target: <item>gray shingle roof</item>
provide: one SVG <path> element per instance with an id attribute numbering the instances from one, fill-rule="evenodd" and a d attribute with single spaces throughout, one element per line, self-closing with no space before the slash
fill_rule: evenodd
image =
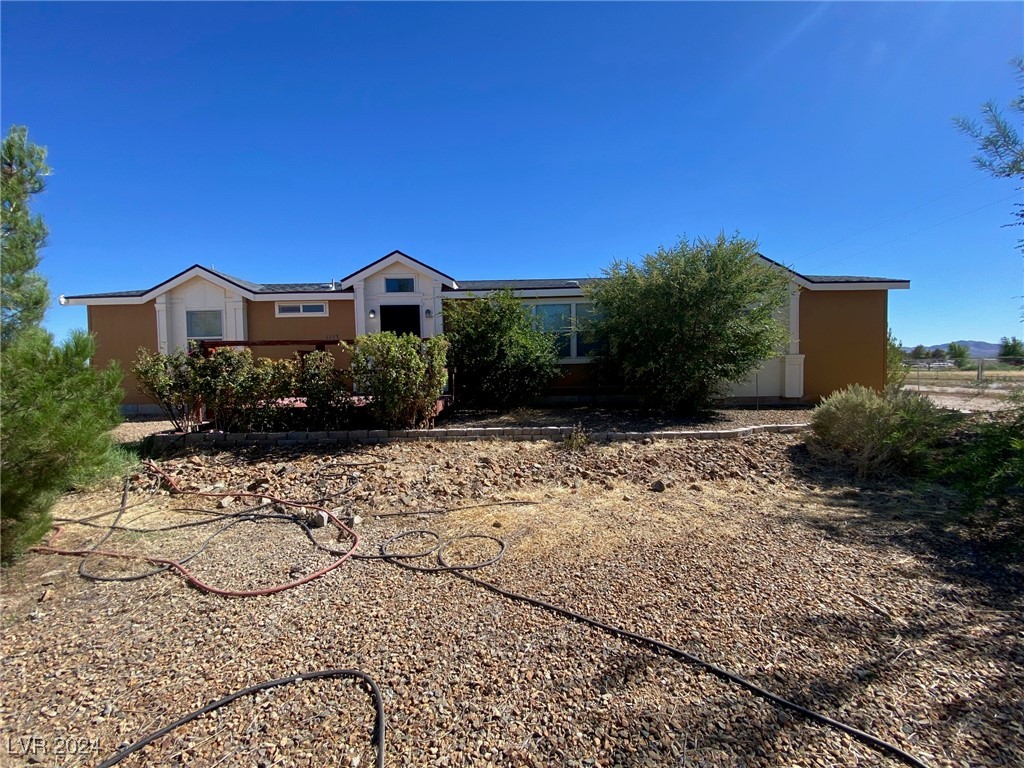
<path id="1" fill-rule="evenodd" d="M 73 299 L 114 298 L 141 297 L 193 269 L 198 268 L 252 293 L 264 295 L 331 292 L 353 293 L 351 288 L 342 291 L 339 281 L 335 283 L 274 283 L 262 284 L 246 280 L 199 265 L 194 265 L 152 288 L 136 290 L 83 294 L 65 297 Z M 578 278 L 544 278 L 522 279 L 474 280 L 458 281 L 458 290 L 468 292 L 508 289 L 524 291 L 535 290 L 572 290 L 603 281 L 604 277 L 582 277 Z M 858 284 L 904 282 L 904 280 L 892 278 L 843 275 L 805 275 L 798 273 L 782 264 L 762 256 L 767 261 L 781 267 L 813 284 Z M 389 255 L 399 254 L 411 260 L 415 260 L 396 251 Z"/>
<path id="2" fill-rule="evenodd" d="M 566 289 L 572 289 L 599 282 L 605 278 L 561 278 L 527 279 L 485 280 L 458 280 L 459 291 L 466 291 L 500 290 L 506 288 L 517 290 Z"/>

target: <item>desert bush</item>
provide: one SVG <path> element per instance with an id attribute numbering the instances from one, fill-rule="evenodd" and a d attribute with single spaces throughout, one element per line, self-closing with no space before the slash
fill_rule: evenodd
<path id="1" fill-rule="evenodd" d="M 456 373 L 457 405 L 505 410 L 527 403 L 542 392 L 552 380 L 559 368 L 554 335 L 537 329 L 528 309 L 508 289 L 486 297 L 469 300 L 449 300 L 444 303 L 445 334 L 450 342 L 449 360 Z"/>
<path id="2" fill-rule="evenodd" d="M 340 428 L 352 419 L 353 407 L 349 384 L 344 373 L 336 368 L 334 356 L 328 351 L 315 351 L 304 356 L 297 367 L 295 391 L 296 396 L 306 398 L 305 427 L 311 430 L 327 430 Z"/>
<path id="3" fill-rule="evenodd" d="M 884 396 L 860 385 L 853 385 L 825 399 L 814 411 L 811 419 L 813 432 L 808 444 L 812 451 L 822 457 L 852 464 L 861 478 L 897 473 L 924 473 L 929 467 L 929 460 L 939 442 L 952 428 L 956 416 L 937 407 L 925 397 L 914 392 L 900 391 Z"/>
<path id="4" fill-rule="evenodd" d="M 443 335 L 423 340 L 409 334 L 398 336 L 389 332 L 360 336 L 352 346 L 344 345 L 352 354 L 351 368 L 356 391 L 369 397 L 368 407 L 374 419 L 384 427 L 393 428 L 413 427 L 431 421 L 436 403 L 447 383 L 446 360 L 448 341 Z"/>

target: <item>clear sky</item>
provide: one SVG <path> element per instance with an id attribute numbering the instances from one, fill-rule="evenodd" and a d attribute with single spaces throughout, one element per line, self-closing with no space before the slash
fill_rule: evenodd
<path id="1" fill-rule="evenodd" d="M 54 295 L 148 288 L 196 262 L 257 282 L 330 281 L 397 248 L 459 279 L 595 276 L 614 259 L 633 259 L 683 236 L 712 236 L 721 230 L 759 240 L 763 254 L 805 273 L 886 276 L 912 280 L 911 290 L 890 293 L 890 325 L 906 345 L 1020 335 L 1024 261 L 1014 245 L 1024 230 L 1003 227 L 1021 196 L 1013 181 L 993 179 L 970 163 L 975 148 L 951 123 L 954 115 L 975 116 L 988 98 L 1006 105 L 1017 88 L 1008 61 L 1024 49 L 1024 3 L 682 3 L 674 4 L 2 3 L 2 123 L 28 125 L 31 139 L 47 146 L 54 173 L 35 205 L 52 231 L 42 265 Z M 84 307 L 52 307 L 46 325 L 58 335 L 86 324 Z"/>

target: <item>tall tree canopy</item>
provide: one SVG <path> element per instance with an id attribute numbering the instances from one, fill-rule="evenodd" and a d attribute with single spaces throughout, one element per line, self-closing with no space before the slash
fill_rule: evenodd
<path id="1" fill-rule="evenodd" d="M 0 331 L 3 345 L 7 345 L 21 330 L 41 322 L 49 301 L 49 294 L 45 280 L 36 270 L 40 261 L 38 250 L 44 245 L 48 232 L 40 215 L 32 215 L 29 206 L 30 197 L 44 190 L 44 178 L 51 172 L 46 162 L 46 148 L 29 143 L 27 127 L 14 125 L 2 142 L 2 225 L 2 241 L 0 245 L 0 291 L 2 295 L 2 313 Z"/>

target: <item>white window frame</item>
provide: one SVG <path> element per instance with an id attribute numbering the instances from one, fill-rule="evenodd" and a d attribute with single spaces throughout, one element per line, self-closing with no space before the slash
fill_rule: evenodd
<path id="1" fill-rule="evenodd" d="M 531 316 L 536 316 L 535 307 L 542 305 L 559 305 L 570 304 L 569 356 L 559 358 L 559 363 L 589 363 L 594 359 L 590 356 L 578 356 L 577 351 L 577 305 L 592 305 L 594 302 L 574 298 L 552 298 L 540 299 L 526 299 L 522 303 L 529 308 Z"/>
<path id="2" fill-rule="evenodd" d="M 414 275 L 387 274 L 382 277 L 384 282 L 383 291 L 384 295 L 406 296 L 418 293 L 417 277 Z M 387 285 L 388 280 L 412 280 L 412 291 L 389 291 Z"/>
<path id="3" fill-rule="evenodd" d="M 329 302 L 325 301 L 287 301 L 285 302 L 275 302 L 275 317 L 280 318 L 321 317 L 329 317 Z M 304 311 L 306 306 L 319 305 L 323 308 L 323 312 L 308 312 Z M 299 312 L 281 312 L 281 306 L 299 307 Z"/>
<path id="4" fill-rule="evenodd" d="M 223 310 L 219 309 L 201 308 L 185 309 L 186 342 L 199 341 L 224 341 L 225 314 Z M 193 336 L 188 334 L 188 317 L 190 313 L 196 313 L 199 312 L 214 312 L 220 315 L 221 333 L 215 336 Z"/>

